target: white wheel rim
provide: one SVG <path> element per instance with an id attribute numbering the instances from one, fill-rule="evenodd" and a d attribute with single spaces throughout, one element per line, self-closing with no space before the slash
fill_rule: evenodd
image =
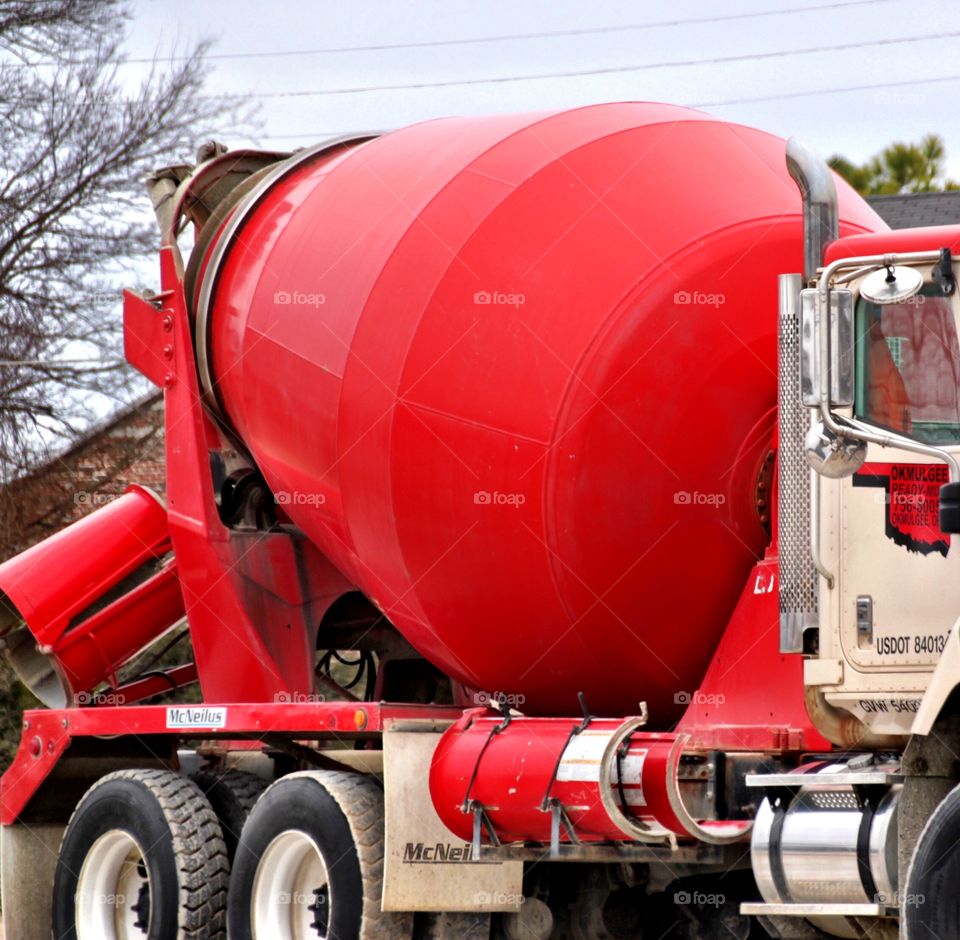
<path id="1" fill-rule="evenodd" d="M 251 923 L 255 940 L 317 940 L 327 937 L 332 915 L 332 901 L 329 889 L 327 869 L 318 846 L 310 836 L 299 830 L 288 830 L 275 837 L 266 848 L 257 867 L 251 901 Z"/>
<path id="2" fill-rule="evenodd" d="M 148 904 L 150 897 L 150 879 L 145 856 L 134 836 L 122 830 L 110 830 L 99 837 L 92 845 L 83 862 L 77 884 L 75 899 L 75 918 L 78 940 L 141 940 L 148 935 L 150 913 L 145 924 L 141 924 L 139 904 L 145 892 Z"/>

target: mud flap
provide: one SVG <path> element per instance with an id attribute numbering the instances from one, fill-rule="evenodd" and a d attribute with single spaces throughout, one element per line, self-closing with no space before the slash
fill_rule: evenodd
<path id="1" fill-rule="evenodd" d="M 432 755 L 442 735 L 434 722 L 388 722 L 383 737 L 386 834 L 383 909 L 389 911 L 424 911 L 481 912 L 517 910 L 522 902 L 523 862 L 471 861 L 470 844 L 464 842 L 446 828 L 435 811 L 429 791 L 429 774 Z"/>

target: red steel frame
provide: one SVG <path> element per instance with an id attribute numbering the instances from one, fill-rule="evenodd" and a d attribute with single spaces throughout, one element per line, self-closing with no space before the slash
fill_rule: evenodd
<path id="1" fill-rule="evenodd" d="M 15 759 L 3 776 L 0 788 L 0 824 L 13 825 L 73 741 L 79 738 L 101 736 L 174 736 L 180 740 L 252 738 L 257 741 L 269 734 L 285 734 L 294 739 L 334 739 L 377 738 L 389 720 L 410 719 L 428 719 L 451 722 L 462 716 L 462 709 L 446 706 L 345 702 L 320 703 L 292 702 L 213 705 L 206 703 L 183 705 L 117 706 L 28 711 L 24 714 L 23 733 Z M 181 709 L 204 710 L 217 713 L 216 727 L 170 728 L 170 711 Z"/>
<path id="2" fill-rule="evenodd" d="M 218 514 L 210 472 L 209 453 L 225 446 L 202 403 L 197 382 L 191 330 L 175 248 L 161 249 L 161 280 L 163 291 L 154 302 L 127 291 L 124 310 L 125 355 L 129 362 L 165 391 L 165 420 L 168 520 L 205 702 L 273 701 L 278 693 L 305 694 L 312 692 L 316 631 L 326 607 L 353 586 L 308 542 L 284 532 L 241 533 L 222 524 Z"/>

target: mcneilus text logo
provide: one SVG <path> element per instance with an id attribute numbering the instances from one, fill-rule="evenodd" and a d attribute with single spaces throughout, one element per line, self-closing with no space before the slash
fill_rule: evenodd
<path id="1" fill-rule="evenodd" d="M 203 729 L 222 728 L 226 726 L 227 711 L 226 707 L 194 706 L 169 706 L 166 711 L 167 729 Z"/>

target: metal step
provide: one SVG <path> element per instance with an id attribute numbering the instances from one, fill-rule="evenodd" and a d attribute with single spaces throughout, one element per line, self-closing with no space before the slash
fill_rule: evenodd
<path id="1" fill-rule="evenodd" d="M 834 773 L 812 774 L 785 773 L 779 774 L 750 774 L 746 776 L 746 786 L 753 788 L 784 788 L 854 786 L 890 785 L 903 782 L 903 775 L 897 772 L 878 770 L 848 771 Z"/>
<path id="2" fill-rule="evenodd" d="M 763 916 L 785 916 L 808 917 L 835 916 L 870 917 L 894 917 L 898 915 L 897 909 L 878 904 L 862 903 L 796 903 L 786 904 L 742 903 L 739 908 L 742 915 Z"/>

